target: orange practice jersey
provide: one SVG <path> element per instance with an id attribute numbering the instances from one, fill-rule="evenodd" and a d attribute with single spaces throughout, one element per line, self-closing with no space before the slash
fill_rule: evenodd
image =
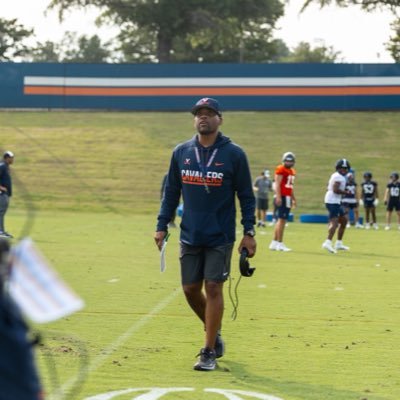
<path id="1" fill-rule="evenodd" d="M 296 171 L 292 168 L 287 168 L 282 164 L 277 167 L 275 171 L 275 175 L 282 175 L 282 178 L 280 186 L 281 192 L 281 196 L 292 196 L 294 180 L 295 179 Z"/>

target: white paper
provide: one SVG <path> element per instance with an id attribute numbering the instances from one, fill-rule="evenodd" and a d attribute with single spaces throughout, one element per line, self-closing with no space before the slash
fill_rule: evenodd
<path id="1" fill-rule="evenodd" d="M 12 267 L 9 288 L 10 294 L 21 310 L 28 318 L 37 323 L 44 323 L 51 322 L 71 314 L 83 308 L 84 304 L 83 300 L 76 295 L 58 275 L 39 251 L 36 247 L 31 239 L 27 238 L 22 241 L 12 248 Z"/>
<path id="2" fill-rule="evenodd" d="M 168 241 L 166 240 L 164 240 L 163 243 L 161 250 L 160 268 L 160 271 L 163 272 L 166 270 L 166 259 L 165 261 L 166 253 L 166 248 Z"/>

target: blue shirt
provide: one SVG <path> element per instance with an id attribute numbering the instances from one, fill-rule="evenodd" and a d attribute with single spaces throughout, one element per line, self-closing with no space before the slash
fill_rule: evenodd
<path id="1" fill-rule="evenodd" d="M 3 186 L 7 188 L 7 193 L 11 198 L 12 194 L 12 182 L 8 164 L 4 162 L 3 162 L 1 163 L 0 164 L 0 186 Z"/>

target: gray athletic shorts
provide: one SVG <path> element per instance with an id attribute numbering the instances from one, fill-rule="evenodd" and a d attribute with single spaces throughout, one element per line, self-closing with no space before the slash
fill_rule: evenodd
<path id="1" fill-rule="evenodd" d="M 200 282 L 204 280 L 216 282 L 224 282 L 228 277 L 230 273 L 230 265 L 233 246 L 233 243 L 221 246 L 213 247 L 192 246 L 181 242 L 180 245 L 180 255 L 181 273 L 182 285 L 191 284 Z"/>
<path id="2" fill-rule="evenodd" d="M 256 201 L 256 205 L 257 209 L 262 210 L 268 210 L 269 206 L 269 202 L 268 199 L 263 199 L 257 198 Z"/>

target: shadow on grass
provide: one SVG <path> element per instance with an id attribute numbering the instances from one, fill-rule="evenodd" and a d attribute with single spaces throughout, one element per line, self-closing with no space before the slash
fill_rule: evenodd
<path id="1" fill-rule="evenodd" d="M 279 397 L 283 400 L 289 400 L 288 395 L 290 399 L 307 400 L 388 400 L 388 398 L 374 395 L 368 391 L 364 392 L 356 392 L 335 388 L 330 386 L 309 384 L 301 382 L 289 381 L 281 381 L 263 376 L 256 375 L 247 371 L 245 365 L 237 362 L 228 361 L 226 362 L 220 362 L 218 369 L 222 373 L 226 372 L 230 373 L 235 380 L 231 383 L 242 384 L 245 388 Z"/>

